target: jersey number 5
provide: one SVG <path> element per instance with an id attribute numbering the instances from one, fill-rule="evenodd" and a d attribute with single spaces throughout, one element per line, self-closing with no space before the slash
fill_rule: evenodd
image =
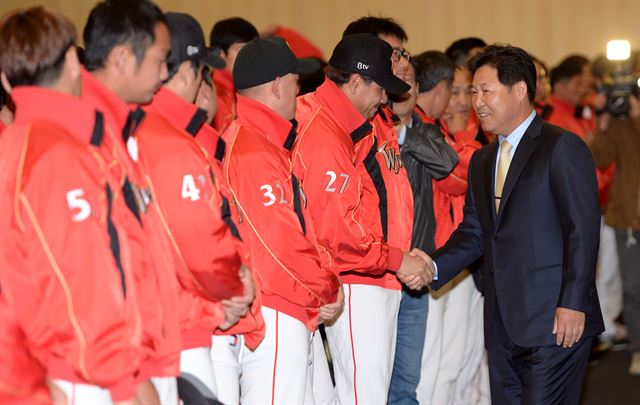
<path id="1" fill-rule="evenodd" d="M 76 212 L 72 216 L 72 220 L 75 222 L 81 222 L 85 220 L 90 216 L 91 212 L 91 207 L 88 201 L 84 197 L 84 189 L 74 189 L 67 192 L 66 196 L 67 202 L 69 209 Z"/>

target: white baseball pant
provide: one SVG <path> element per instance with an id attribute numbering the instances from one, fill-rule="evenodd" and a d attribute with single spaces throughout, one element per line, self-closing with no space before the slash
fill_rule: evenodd
<path id="1" fill-rule="evenodd" d="M 109 390 L 95 385 L 76 383 L 58 379 L 54 379 L 53 382 L 66 396 L 68 405 L 96 404 L 105 405 L 109 405 L 113 404 Z"/>
<path id="2" fill-rule="evenodd" d="M 376 286 L 353 284 L 344 284 L 345 302 L 343 312 L 332 325 L 325 326 L 333 363 L 338 404 L 386 404 L 387 396 L 392 373 L 396 341 L 397 318 L 401 297 L 401 291 Z"/>
<path id="3" fill-rule="evenodd" d="M 274 309 L 263 306 L 261 310 L 265 321 L 266 333 L 264 339 L 254 351 L 245 348 L 241 362 L 242 371 L 240 380 L 241 404 L 313 404 L 313 395 L 311 387 L 311 376 L 308 371 L 312 356 L 311 333 L 302 322 Z"/>
<path id="4" fill-rule="evenodd" d="M 616 325 L 614 321 L 622 311 L 622 284 L 618 260 L 618 255 L 615 234 L 615 230 L 603 221 L 601 225 L 600 234 L 600 243 L 597 266 L 596 279 L 596 286 L 602 310 L 605 327 L 605 331 L 602 335 L 603 339 L 608 340 L 612 339 L 616 334 Z"/>

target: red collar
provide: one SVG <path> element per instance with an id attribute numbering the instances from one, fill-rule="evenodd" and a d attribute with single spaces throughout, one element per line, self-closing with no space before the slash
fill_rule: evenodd
<path id="1" fill-rule="evenodd" d="M 79 98 L 46 88 L 30 86 L 20 86 L 15 89 L 11 95 L 17 107 L 15 121 L 17 123 L 27 123 L 34 120 L 42 120 L 51 122 L 63 128 L 83 143 L 89 144 L 93 134 L 96 120 L 95 116 L 96 112 L 89 104 Z"/>
<path id="2" fill-rule="evenodd" d="M 235 93 L 235 88 L 232 77 L 232 73 L 227 69 L 220 69 L 222 70 L 215 69 L 213 75 L 213 79 L 216 84 L 224 87 L 225 88 L 230 90 L 230 92 Z"/>
<path id="3" fill-rule="evenodd" d="M 560 112 L 563 114 L 573 117 L 575 110 L 576 106 L 573 105 L 556 97 L 556 96 L 552 95 L 550 104 L 551 104 L 555 111 Z"/>
<path id="4" fill-rule="evenodd" d="M 340 125 L 350 134 L 364 125 L 367 121 L 362 114 L 360 114 L 346 96 L 332 80 L 325 79 L 324 83 L 317 88 L 315 94 L 319 101 L 335 115 Z"/>
<path id="5" fill-rule="evenodd" d="M 429 124 L 436 124 L 436 120 L 428 116 L 420 107 L 416 105 L 415 110 L 414 110 L 420 117 L 424 123 Z"/>
<path id="6" fill-rule="evenodd" d="M 127 103 L 120 99 L 89 72 L 82 68 L 82 81 L 83 89 L 81 98 L 90 104 L 96 109 L 100 111 L 104 114 L 107 125 L 112 125 L 120 132 L 122 132 L 126 124 L 130 111 L 131 111 Z"/>
<path id="7" fill-rule="evenodd" d="M 238 120 L 240 124 L 255 128 L 265 135 L 265 137 L 278 146 L 283 147 L 289 136 L 293 127 L 292 123 L 288 121 L 266 106 L 249 98 L 237 95 L 237 106 Z"/>
<path id="8" fill-rule="evenodd" d="M 162 87 L 156 94 L 152 102 L 148 107 L 150 109 L 161 115 L 165 118 L 173 125 L 181 129 L 186 130 L 192 129 L 191 134 L 195 136 L 205 122 L 207 117 L 205 111 L 199 108 L 194 104 L 190 103 L 169 89 Z"/>

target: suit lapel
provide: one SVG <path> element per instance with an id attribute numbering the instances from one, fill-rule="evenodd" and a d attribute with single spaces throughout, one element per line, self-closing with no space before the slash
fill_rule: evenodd
<path id="1" fill-rule="evenodd" d="M 499 209 L 496 220 L 496 225 L 499 224 L 505 208 L 508 203 L 511 193 L 521 173 L 537 144 L 537 136 L 539 135 L 543 122 L 541 118 L 537 115 L 527 129 L 519 143 L 511 163 L 506 177 Z"/>

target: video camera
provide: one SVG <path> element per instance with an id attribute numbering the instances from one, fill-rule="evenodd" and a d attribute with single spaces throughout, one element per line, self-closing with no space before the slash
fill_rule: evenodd
<path id="1" fill-rule="evenodd" d="M 630 108 L 630 97 L 636 97 L 640 96 L 640 78 L 635 70 L 635 61 L 630 59 L 631 54 L 629 41 L 624 40 L 612 40 L 607 45 L 607 58 L 609 67 L 606 74 L 602 76 L 602 83 L 597 91 L 602 92 L 607 96 L 605 111 L 617 116 L 627 116 Z"/>

